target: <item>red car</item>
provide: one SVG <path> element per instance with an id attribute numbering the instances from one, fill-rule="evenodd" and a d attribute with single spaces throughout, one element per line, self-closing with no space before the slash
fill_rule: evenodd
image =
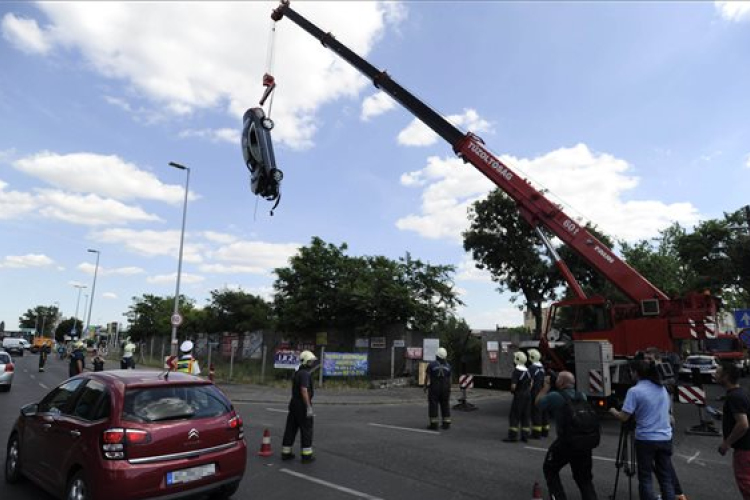
<path id="1" fill-rule="evenodd" d="M 172 499 L 205 493 L 214 498 L 227 498 L 236 492 L 245 473 L 247 454 L 242 421 L 225 395 L 210 382 L 187 374 L 172 372 L 166 377 L 163 373 L 127 370 L 90 372 L 69 379 L 46 395 L 40 402 L 24 406 L 8 440 L 5 470 L 6 481 L 13 483 L 25 476 L 55 496 L 71 500 L 103 500 Z"/>

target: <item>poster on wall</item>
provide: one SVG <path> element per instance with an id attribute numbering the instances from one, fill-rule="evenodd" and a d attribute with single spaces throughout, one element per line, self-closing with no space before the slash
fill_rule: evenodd
<path id="1" fill-rule="evenodd" d="M 420 347 L 407 347 L 406 350 L 406 358 L 408 359 L 417 360 L 421 360 L 422 358 L 423 349 Z"/>
<path id="2" fill-rule="evenodd" d="M 356 338 L 355 341 L 355 348 L 369 348 L 369 339 L 367 338 Z"/>
<path id="3" fill-rule="evenodd" d="M 439 343 L 439 339 L 432 339 L 426 338 L 423 342 L 423 361 L 435 361 L 437 351 L 440 346 Z"/>
<path id="4" fill-rule="evenodd" d="M 368 372 L 368 355 L 365 353 L 346 353 L 326 352 L 323 361 L 323 375 L 326 377 L 355 377 L 366 376 Z"/>
<path id="5" fill-rule="evenodd" d="M 262 359 L 262 354 L 263 336 L 262 331 L 255 331 L 257 332 L 246 333 L 244 334 L 242 344 L 242 354 L 240 355 L 244 358 L 257 359 Z"/>
<path id="6" fill-rule="evenodd" d="M 370 340 L 370 348 L 377 349 L 382 349 L 386 348 L 386 338 L 384 337 L 372 337 Z"/>
<path id="7" fill-rule="evenodd" d="M 276 349 L 274 353 L 274 368 L 279 369 L 296 369 L 299 364 L 299 352 L 297 351 L 286 349 Z"/>

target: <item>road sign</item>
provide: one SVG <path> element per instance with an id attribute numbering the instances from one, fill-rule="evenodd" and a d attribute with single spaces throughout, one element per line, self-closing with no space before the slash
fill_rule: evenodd
<path id="1" fill-rule="evenodd" d="M 164 368 L 172 371 L 176 370 L 177 366 L 177 357 L 175 356 L 169 356 L 164 359 L 166 360 L 165 361 Z"/>
<path id="2" fill-rule="evenodd" d="M 171 317 L 171 324 L 176 327 L 181 325 L 183 321 L 183 317 L 178 313 L 177 314 L 173 314 Z"/>
<path id="3" fill-rule="evenodd" d="M 746 328 L 750 328 L 750 309 L 738 309 L 734 311 L 735 323 L 738 329 Z"/>
<path id="4" fill-rule="evenodd" d="M 396 348 L 404 348 L 405 346 L 405 340 L 401 339 L 397 339 L 393 340 L 393 347 Z"/>
<path id="5" fill-rule="evenodd" d="M 678 399 L 680 403 L 684 403 L 700 405 L 705 405 L 706 399 L 705 391 L 701 388 L 690 386 L 678 386 Z"/>
<path id="6" fill-rule="evenodd" d="M 470 389 L 474 387 L 473 379 L 473 375 L 461 375 L 459 379 L 459 387 L 462 389 Z"/>

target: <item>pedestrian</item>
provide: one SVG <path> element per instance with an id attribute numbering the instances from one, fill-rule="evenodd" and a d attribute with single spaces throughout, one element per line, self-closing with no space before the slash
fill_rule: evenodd
<path id="1" fill-rule="evenodd" d="M 441 347 L 437 349 L 436 356 L 436 360 L 431 362 L 426 369 L 425 389 L 428 393 L 428 413 L 430 422 L 428 428 L 431 430 L 437 430 L 439 421 L 438 416 L 438 407 L 442 420 L 442 428 L 448 430 L 451 425 L 450 402 L 450 396 L 452 380 L 451 367 L 447 360 L 447 353 L 446 349 Z"/>
<path id="2" fill-rule="evenodd" d="M 560 472 L 568 463 L 583 500 L 597 500 L 597 495 L 593 485 L 592 460 L 593 449 L 599 444 L 600 436 L 599 422 L 595 412 L 588 404 L 585 394 L 575 390 L 575 376 L 570 372 L 564 371 L 559 373 L 554 383 L 556 391 L 550 392 L 552 384 L 550 376 L 545 376 L 543 385 L 535 400 L 536 406 L 542 411 L 548 412 L 555 420 L 557 437 L 548 449 L 543 466 L 543 470 L 550 497 L 556 500 L 567 500 L 560 477 Z M 577 419 L 572 416 L 575 410 L 584 417 Z"/>
<path id="3" fill-rule="evenodd" d="M 49 347 L 47 344 L 43 344 L 39 351 L 39 357 L 38 372 L 45 372 L 45 366 L 47 359 L 49 351 Z"/>
<path id="4" fill-rule="evenodd" d="M 85 364 L 84 344 L 82 341 L 78 341 L 73 344 L 72 352 L 70 356 L 69 369 L 69 376 L 72 377 L 84 372 Z"/>
<path id="5" fill-rule="evenodd" d="M 722 386 L 726 391 L 722 415 L 722 422 L 723 440 L 717 451 L 724 456 L 730 448 L 734 449 L 733 454 L 733 469 L 736 482 L 744 500 L 750 500 L 750 436 L 748 418 L 750 411 L 750 398 L 747 391 L 739 386 L 740 371 L 734 362 L 725 361 L 718 367 L 714 376 L 717 383 Z"/>
<path id="6" fill-rule="evenodd" d="M 630 366 L 631 376 L 637 383 L 628 390 L 621 412 L 614 408 L 610 409 L 610 413 L 623 423 L 627 423 L 631 418 L 635 418 L 635 447 L 639 485 L 639 499 L 644 500 L 655 500 L 652 475 L 655 474 L 660 487 L 661 499 L 675 499 L 675 494 L 672 476 L 673 466 L 671 462 L 672 450 L 672 425 L 670 397 L 665 387 L 660 383 L 657 368 L 653 363 L 645 360 L 634 360 Z"/>
<path id="7" fill-rule="evenodd" d="M 104 359 L 97 353 L 92 362 L 94 369 L 95 373 L 96 372 L 104 371 Z"/>
<path id="8" fill-rule="evenodd" d="M 128 336 L 125 341 L 123 347 L 123 356 L 121 362 L 121 369 L 135 369 L 135 362 L 134 353 L 136 349 L 136 345 L 132 341 L 130 336 Z"/>
<path id="9" fill-rule="evenodd" d="M 185 340 L 180 347 L 181 355 L 177 365 L 176 371 L 187 373 L 197 376 L 201 373 L 198 361 L 194 357 L 192 353 L 194 346 L 193 342 L 189 340 Z"/>
<path id="10" fill-rule="evenodd" d="M 293 447 L 298 429 L 301 433 L 301 463 L 310 463 L 316 460 L 312 449 L 314 417 L 312 402 L 314 394 L 313 381 L 311 374 L 312 366 L 317 357 L 311 352 L 305 349 L 300 355 L 300 364 L 295 373 L 293 379 L 291 400 L 289 404 L 285 430 L 282 442 L 282 460 L 290 460 L 295 458 Z"/>
<path id="11" fill-rule="evenodd" d="M 530 431 L 531 391 L 532 381 L 527 366 L 526 368 L 527 357 L 523 352 L 519 351 L 514 354 L 514 359 L 515 367 L 511 376 L 511 385 L 510 389 L 513 396 L 509 418 L 508 436 L 502 441 L 507 442 L 517 442 L 519 438 L 519 429 L 521 441 L 527 442 Z"/>
<path id="12" fill-rule="evenodd" d="M 536 349 L 528 349 L 528 356 L 530 363 L 528 369 L 532 381 L 531 394 L 531 438 L 536 439 L 540 439 L 548 436 L 550 427 L 548 417 L 548 412 L 540 410 L 534 402 L 537 396 L 543 387 L 546 374 L 545 370 L 541 362 L 541 353 Z"/>

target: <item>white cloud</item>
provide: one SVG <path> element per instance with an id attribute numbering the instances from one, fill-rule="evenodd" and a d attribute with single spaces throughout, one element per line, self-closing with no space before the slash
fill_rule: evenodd
<path id="1" fill-rule="evenodd" d="M 296 254 L 302 245 L 295 243 L 269 243 L 257 241 L 238 241 L 225 246 L 210 254 L 211 258 L 218 262 L 201 266 L 201 271 L 216 273 L 237 273 L 268 274 L 275 268 L 287 266 L 290 257 Z"/>
<path id="2" fill-rule="evenodd" d="M 141 208 L 127 205 L 115 200 L 102 198 L 96 194 L 80 195 L 70 194 L 62 191 L 43 189 L 37 189 L 36 194 L 38 205 L 42 207 L 38 212 L 44 216 L 76 224 L 95 226 L 108 225 L 138 221 L 160 221 L 161 219 L 155 215 L 147 213 Z"/>
<path id="3" fill-rule="evenodd" d="M 513 306 L 501 307 L 493 310 L 489 310 L 476 308 L 459 308 L 457 312 L 465 319 L 472 329 L 494 330 L 496 326 L 507 327 L 519 326 L 523 325 L 523 313 Z"/>
<path id="4" fill-rule="evenodd" d="M 147 282 L 151 284 L 171 284 L 176 283 L 177 272 L 171 274 L 151 276 L 147 278 Z M 203 282 L 205 278 L 201 276 L 182 272 L 180 276 L 181 284 L 191 284 Z"/>
<path id="5" fill-rule="evenodd" d="M 17 269 L 37 267 L 48 267 L 54 264 L 53 260 L 45 255 L 41 254 L 25 254 L 27 255 L 11 256 L 5 256 L 0 262 L 0 268 L 12 268 Z"/>
<path id="6" fill-rule="evenodd" d="M 738 22 L 750 20 L 750 1 L 736 0 L 731 0 L 727 1 L 714 1 L 715 9 L 716 7 L 723 19 L 730 21 Z"/>
<path id="7" fill-rule="evenodd" d="M 407 146 L 428 146 L 436 143 L 439 137 L 428 127 L 420 120 L 415 118 L 406 128 L 399 132 L 397 140 L 399 144 Z M 492 132 L 492 127 L 489 122 L 481 118 L 475 110 L 471 109 L 465 109 L 463 114 L 459 115 L 450 115 L 445 117 L 449 122 L 458 127 L 475 133 L 488 132 Z"/>
<path id="8" fill-rule="evenodd" d="M 147 199 L 176 204 L 182 203 L 184 198 L 184 188 L 180 185 L 168 185 L 161 182 L 153 173 L 145 171 L 115 155 L 102 155 L 85 152 L 62 155 L 45 151 L 13 162 L 13 166 L 20 171 L 38 178 L 57 188 L 80 193 L 93 193 L 118 200 Z M 164 164 L 164 174 L 168 173 L 168 167 Z M 191 200 L 197 197 L 192 194 Z"/>
<path id="9" fill-rule="evenodd" d="M 106 292 L 102 294 L 102 298 L 107 299 L 116 299 L 118 298 L 117 294 L 116 294 L 112 292 Z"/>
<path id="10" fill-rule="evenodd" d="M 214 143 L 223 142 L 233 144 L 240 144 L 240 133 L 239 129 L 225 128 L 220 129 L 202 129 L 198 130 L 188 129 L 179 133 L 179 137 L 184 138 L 198 138 L 207 140 Z"/>
<path id="11" fill-rule="evenodd" d="M 78 269 L 83 272 L 93 276 L 96 270 L 98 276 L 116 275 L 127 276 L 145 273 L 143 268 L 133 266 L 116 268 L 107 268 L 100 265 L 97 271 L 96 265 L 88 262 L 85 262 L 78 265 Z"/>
<path id="12" fill-rule="evenodd" d="M 362 109 L 360 117 L 362 121 L 367 121 L 371 118 L 382 114 L 394 108 L 395 104 L 394 100 L 387 94 L 382 91 L 364 98 L 362 105 Z"/>
<path id="13" fill-rule="evenodd" d="M 209 241 L 223 244 L 227 244 L 232 243 L 238 240 L 236 236 L 231 234 L 212 231 L 206 231 L 201 234 Z"/>
<path id="14" fill-rule="evenodd" d="M 473 259 L 466 254 L 457 267 L 457 273 L 455 279 L 458 281 L 468 281 L 490 283 L 492 282 L 491 274 L 485 270 L 478 269 Z"/>
<path id="15" fill-rule="evenodd" d="M 41 30 L 35 19 L 26 19 L 15 16 L 13 13 L 7 13 L 3 18 L 0 28 L 5 39 L 24 52 L 29 53 L 47 54 L 51 48 L 52 41 L 49 37 L 49 33 Z"/>
<path id="16" fill-rule="evenodd" d="M 38 207 L 38 202 L 33 196 L 26 193 L 15 191 L 6 191 L 7 184 L 0 179 L 0 219 L 13 219 L 19 216 L 30 212 L 34 210 Z"/>
<path id="17" fill-rule="evenodd" d="M 174 230 L 163 231 L 145 230 L 135 230 L 123 228 L 115 228 L 95 232 L 92 236 L 96 241 L 121 245 L 138 254 L 151 257 L 156 256 L 171 256 L 178 257 L 179 251 L 180 231 Z M 183 261 L 193 263 L 199 263 L 203 261 L 202 253 L 206 247 L 202 244 L 196 244 L 188 241 L 192 238 L 192 233 L 186 233 L 183 251 Z"/>
<path id="18" fill-rule="evenodd" d="M 258 33 L 268 33 L 270 2 L 190 2 L 182 4 L 166 2 L 49 2 L 36 5 L 47 17 L 48 25 L 40 28 L 35 21 L 27 32 L 36 33 L 36 39 L 79 52 L 93 69 L 106 77 L 126 81 L 136 92 L 150 100 L 155 108 L 164 108 L 174 115 L 186 115 L 196 110 L 222 107 L 233 118 L 239 121 L 246 108 L 257 102 L 262 74 L 266 66 L 266 37 L 258 37 Z M 321 47 L 312 37 L 287 20 L 280 22 L 277 32 L 274 75 L 282 92 L 276 93 L 274 105 L 275 139 L 296 148 L 309 147 L 318 124 L 316 112 L 320 106 L 340 97 L 354 98 L 368 84 L 365 78 L 337 56 Z M 355 51 L 366 56 L 388 27 L 405 19 L 405 7 L 397 2 L 304 2 L 299 5 L 300 12 L 332 32 Z M 22 47 L 34 47 L 28 34 Z M 165 26 L 179 26 L 183 29 L 164 29 Z M 38 42 L 36 52 L 47 46 Z"/>
<path id="19" fill-rule="evenodd" d="M 629 241 L 651 237 L 675 220 L 688 227 L 698 221 L 699 215 L 696 208 L 688 202 L 667 204 L 656 200 L 627 200 L 628 195 L 638 185 L 639 179 L 630 175 L 631 167 L 627 162 L 609 155 L 591 152 L 586 145 L 580 144 L 574 147 L 559 149 L 532 159 L 521 159 L 503 155 L 500 159 L 519 175 L 523 173 L 539 181 L 541 186 L 550 190 L 547 197 L 557 204 L 562 200 L 593 217 L 592 221 L 611 236 Z M 424 169 L 402 175 L 402 184 L 409 186 L 423 186 L 421 213 L 409 215 L 398 220 L 397 225 L 400 229 L 415 231 L 427 238 L 441 238 L 460 242 L 462 233 L 467 227 L 466 213 L 470 205 L 493 189 L 494 185 L 475 169 L 455 158 L 442 159 L 432 156 Z M 565 206 L 565 212 L 575 219 L 580 213 Z"/>
<path id="20" fill-rule="evenodd" d="M 748 154 L 746 158 L 745 168 L 750 168 L 750 154 Z"/>

